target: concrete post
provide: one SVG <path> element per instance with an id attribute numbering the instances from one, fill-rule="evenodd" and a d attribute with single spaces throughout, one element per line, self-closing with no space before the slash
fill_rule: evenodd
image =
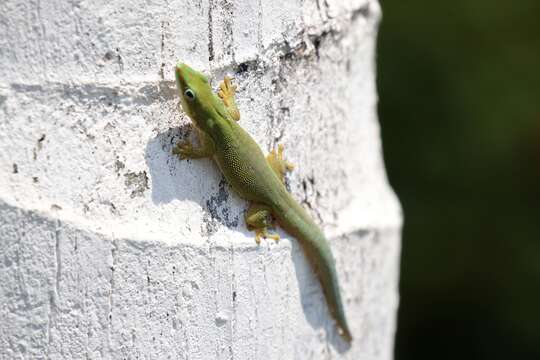
<path id="1" fill-rule="evenodd" d="M 0 359 L 81 359 L 391 359 L 395 327 L 401 218 L 400 207 L 386 180 L 376 113 L 375 44 L 380 8 L 376 0 L 129 0 L 66 1 L 3 0 L 0 6 Z M 229 187 L 214 164 L 208 160 L 181 162 L 171 155 L 172 145 L 190 135 L 188 118 L 179 110 L 172 68 L 179 59 L 210 75 L 215 86 L 225 73 L 233 76 L 239 88 L 238 102 L 242 115 L 241 124 L 267 152 L 278 143 L 285 144 L 287 159 L 298 166 L 287 178 L 288 187 L 327 233 L 337 263 L 346 310 L 355 340 L 351 348 L 344 346 L 329 315 L 320 287 L 295 240 L 281 230 L 281 242 L 264 241 L 258 247 L 242 218 L 247 205 Z"/>

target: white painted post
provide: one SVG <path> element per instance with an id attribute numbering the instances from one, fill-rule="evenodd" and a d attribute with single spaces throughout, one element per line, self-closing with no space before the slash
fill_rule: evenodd
<path id="1" fill-rule="evenodd" d="M 376 0 L 155 0 L 37 1 L 3 0 L 0 9 L 0 359 L 28 358 L 153 359 L 391 359 L 395 326 L 401 217 L 399 205 L 386 180 L 377 120 L 374 55 L 380 9 Z M 351 348 L 344 346 L 329 315 L 320 287 L 295 240 L 281 231 L 282 242 L 263 241 L 258 247 L 242 218 L 247 205 L 229 187 L 210 160 L 181 162 L 171 155 L 172 145 L 189 135 L 188 119 L 179 111 L 172 67 L 179 59 L 210 75 L 215 86 L 225 73 L 233 75 L 239 88 L 238 102 L 242 115 L 241 124 L 267 152 L 279 142 L 285 145 L 288 160 L 298 165 L 287 179 L 292 194 L 303 203 L 328 235 L 337 263 L 347 315 L 355 339 Z"/>

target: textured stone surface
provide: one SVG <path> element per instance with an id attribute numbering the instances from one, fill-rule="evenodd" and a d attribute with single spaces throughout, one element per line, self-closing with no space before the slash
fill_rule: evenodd
<path id="1" fill-rule="evenodd" d="M 391 359 L 395 325 L 401 216 L 399 205 L 385 178 L 377 119 L 374 58 L 376 33 L 380 12 L 377 2 L 368 0 L 346 1 L 178 1 L 6 1 L 0 2 L 0 258 L 0 358 L 59 358 L 296 359 L 342 358 L 353 359 Z M 348 350 L 336 333 L 320 289 L 296 241 L 282 232 L 282 242 L 265 241 L 258 247 L 242 220 L 247 204 L 233 193 L 210 160 L 180 162 L 170 154 L 174 143 L 191 135 L 188 119 L 178 109 L 172 67 L 180 59 L 209 74 L 215 86 L 225 73 L 235 76 L 242 124 L 267 152 L 278 143 L 285 144 L 287 158 L 298 165 L 286 180 L 291 191 L 307 208 L 327 234 L 336 258 L 347 312 L 355 340 Z"/>

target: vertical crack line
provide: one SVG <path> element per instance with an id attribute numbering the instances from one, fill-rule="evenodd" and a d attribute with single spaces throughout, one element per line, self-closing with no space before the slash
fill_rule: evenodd
<path id="1" fill-rule="evenodd" d="M 58 306 L 60 295 L 60 285 L 62 269 L 60 242 L 61 221 L 57 220 L 55 221 L 54 238 L 55 246 L 54 250 L 55 264 L 54 263 L 55 269 L 54 289 L 49 289 L 49 310 L 47 316 L 47 329 L 46 333 L 47 339 L 47 346 L 46 350 L 47 356 L 51 351 L 51 346 L 53 342 L 52 330 L 55 324 L 56 315 L 58 310 Z"/>
<path id="2" fill-rule="evenodd" d="M 255 316 L 255 320 L 253 322 L 250 316 L 249 323 L 249 327 L 252 334 L 261 329 L 260 322 L 261 324 L 258 308 L 258 304 L 254 304 L 253 308 Z M 254 279 L 251 262 L 249 264 L 249 289 L 251 293 L 250 296 L 253 301 L 257 302 L 257 295 L 253 279 Z M 258 334 L 257 332 L 254 337 L 258 348 L 260 344 L 259 336 L 260 330 Z"/>
<path id="3" fill-rule="evenodd" d="M 41 28 L 41 38 L 39 42 L 38 40 L 38 47 L 40 51 L 41 56 L 46 57 L 46 47 L 44 50 L 43 44 L 45 44 L 45 39 L 47 35 L 46 33 L 46 29 L 45 25 L 43 21 L 43 17 L 41 11 L 42 9 L 41 0 L 37 0 L 36 3 L 36 15 L 39 25 L 40 30 Z M 45 75 L 45 78 L 47 78 L 47 75 Z"/>
<path id="4" fill-rule="evenodd" d="M 264 296 L 266 300 L 271 299 L 271 295 L 269 291 L 270 288 L 269 283 L 267 276 L 267 268 L 262 256 L 258 258 L 259 259 L 263 276 L 264 283 L 263 287 L 264 291 Z"/>
<path id="5" fill-rule="evenodd" d="M 110 283 L 110 288 L 108 300 L 107 324 L 107 341 L 109 349 L 109 354 L 112 354 L 111 334 L 112 322 L 113 301 L 113 297 L 115 285 L 114 278 L 115 266 L 118 247 L 115 239 L 113 237 L 112 241 L 111 254 L 111 264 L 110 268 L 111 272 Z"/>
<path id="6" fill-rule="evenodd" d="M 230 333 L 229 348 L 230 358 L 234 360 L 234 352 L 232 346 L 236 332 L 236 324 L 237 306 L 236 299 L 237 295 L 235 270 L 234 263 L 234 245 L 235 244 L 231 243 L 230 259 L 231 277 L 232 304 L 232 314 L 230 322 Z"/>
<path id="7" fill-rule="evenodd" d="M 47 316 L 47 330 L 46 334 L 47 338 L 47 346 L 46 351 L 47 355 L 49 355 L 51 351 L 52 338 L 52 334 L 51 331 L 53 324 L 55 316 L 54 312 L 56 311 L 55 309 L 54 296 L 51 291 L 50 293 L 49 291 L 49 310 Z"/>
<path id="8" fill-rule="evenodd" d="M 324 5 L 326 18 L 324 19 L 327 20 L 331 18 L 330 14 L 330 10 L 329 7 L 330 7 L 327 0 L 324 0 Z"/>
<path id="9" fill-rule="evenodd" d="M 45 25 L 43 21 L 43 17 L 41 13 L 42 6 L 41 5 L 41 1 L 39 0 L 37 0 L 36 5 L 36 12 L 38 20 L 42 33 L 42 37 L 45 38 L 46 36 L 46 29 Z"/>
<path id="10" fill-rule="evenodd" d="M 263 20 L 263 9 L 262 0 L 258 0 L 258 10 L 257 17 L 258 15 L 257 24 L 257 50 L 260 55 L 263 49 L 263 38 L 262 34 Z"/>
<path id="11" fill-rule="evenodd" d="M 224 35 L 227 40 L 226 49 L 226 54 L 230 56 L 233 60 L 235 55 L 234 42 L 234 23 L 235 7 L 233 1 L 224 1 L 223 4 L 225 16 L 224 19 Z"/>
<path id="12" fill-rule="evenodd" d="M 319 17 L 323 18 L 322 17 L 321 10 L 320 1 L 321 0 L 316 0 L 316 6 L 319 13 Z"/>
<path id="13" fill-rule="evenodd" d="M 60 285 L 62 269 L 61 253 L 60 244 L 60 236 L 61 222 L 57 219 L 55 229 L 55 257 L 56 261 L 55 268 L 56 266 L 55 283 L 55 292 L 58 299 L 60 298 Z"/>
<path id="14" fill-rule="evenodd" d="M 219 290 L 218 289 L 220 281 L 220 276 L 219 272 L 216 267 L 216 256 L 214 252 L 213 242 L 209 243 L 208 253 L 211 263 L 214 280 L 213 278 L 214 283 L 212 292 L 214 297 L 215 317 L 214 321 L 216 321 L 220 310 L 218 298 L 219 294 Z M 221 335 L 215 339 L 217 343 L 216 345 L 218 348 L 222 341 Z M 218 354 L 218 350 L 216 347 L 216 355 Z M 217 359 L 220 356 L 216 356 Z"/>
<path id="15" fill-rule="evenodd" d="M 21 230 L 17 239 L 15 255 L 16 273 L 17 284 L 25 305 L 27 309 L 33 308 L 29 300 L 30 296 L 28 290 L 28 289 L 21 265 L 21 253 L 24 253 L 24 250 L 22 248 L 22 244 L 23 240 L 26 236 L 25 230 Z M 19 217 L 23 215 L 18 214 Z"/>
<path id="16" fill-rule="evenodd" d="M 291 244 L 290 249 L 285 254 L 284 259 L 288 260 L 281 260 L 281 269 L 280 273 L 284 273 L 282 272 L 284 266 L 286 268 L 285 291 L 285 302 L 284 306 L 285 314 L 290 314 L 291 302 L 292 297 L 291 292 L 291 280 L 293 276 L 292 272 L 291 267 L 294 266 L 293 259 L 293 244 Z M 281 326 L 282 334 L 282 338 L 285 343 L 288 334 L 290 329 L 286 324 L 288 323 L 286 321 L 282 321 Z M 286 265 L 284 262 L 289 260 Z M 281 355 L 284 357 L 284 354 Z"/>
<path id="17" fill-rule="evenodd" d="M 163 81 L 165 79 L 164 75 L 165 59 L 164 61 L 165 53 L 165 21 L 161 21 L 160 30 L 161 36 L 160 57 L 161 61 L 160 72 L 160 76 Z"/>
<path id="18" fill-rule="evenodd" d="M 214 59 L 214 55 L 213 36 L 213 21 L 212 17 L 213 5 L 213 0 L 209 0 L 208 15 L 208 55 L 209 61 L 213 61 Z"/>

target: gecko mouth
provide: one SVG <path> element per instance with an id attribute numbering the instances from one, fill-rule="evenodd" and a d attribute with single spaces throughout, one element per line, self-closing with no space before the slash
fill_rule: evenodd
<path id="1" fill-rule="evenodd" d="M 185 78 L 184 74 L 186 66 L 184 63 L 178 63 L 175 67 L 175 76 L 178 87 L 183 90 L 185 87 Z"/>

